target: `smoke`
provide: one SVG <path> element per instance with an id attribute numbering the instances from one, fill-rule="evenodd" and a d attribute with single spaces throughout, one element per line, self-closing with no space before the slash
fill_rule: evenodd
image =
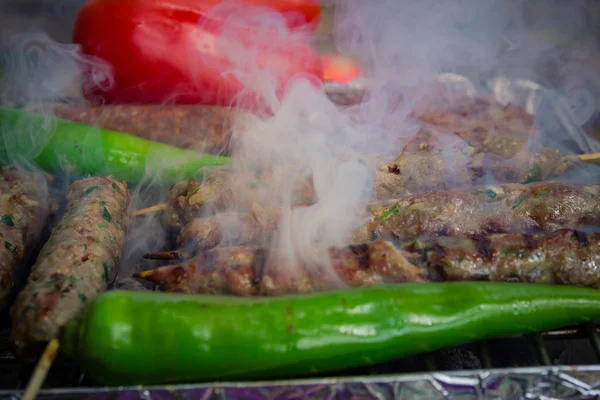
<path id="1" fill-rule="evenodd" d="M 373 185 L 380 165 L 395 160 L 420 129 L 412 114 L 419 105 L 438 100 L 434 81 L 468 94 L 488 96 L 498 83 L 493 77 L 540 81 L 538 71 L 540 57 L 556 46 L 545 39 L 532 36 L 524 1 L 494 0 L 411 1 L 407 0 L 341 0 L 336 2 L 334 34 L 337 49 L 357 60 L 364 69 L 369 90 L 363 102 L 346 108 L 337 107 L 329 100 L 317 78 L 305 73 L 293 73 L 296 62 L 307 66 L 312 61 L 305 49 L 311 38 L 309 29 L 289 30 L 283 17 L 263 7 L 238 7 L 235 1 L 224 2 L 198 23 L 198 28 L 180 32 L 178 37 L 189 41 L 189 52 L 173 54 L 182 73 L 195 78 L 200 88 L 205 77 L 201 72 L 209 67 L 217 68 L 224 81 L 234 79 L 241 89 L 233 104 L 255 112 L 232 122 L 232 163 L 227 168 L 236 176 L 258 175 L 262 185 L 259 196 L 242 182 L 234 185 L 228 211 L 248 211 L 254 201 L 262 207 L 281 207 L 284 213 L 270 245 L 279 257 L 316 266 L 328 265 L 327 247 L 348 245 L 350 232 L 365 221 L 366 204 L 374 197 Z M 102 61 L 81 54 L 75 45 L 58 43 L 43 32 L 14 35 L 8 48 L 0 100 L 5 105 L 41 105 L 41 112 L 51 113 L 50 106 L 55 102 L 67 102 L 82 96 L 80 82 L 85 75 L 87 87 L 109 87 L 113 84 L 111 67 Z M 167 241 L 156 218 L 142 219 L 129 237 L 128 260 L 135 260 L 141 253 L 156 250 Z M 164 185 L 148 176 L 148 182 L 133 187 L 133 208 L 141 208 L 164 199 Z M 449 151 L 439 157 L 450 172 L 441 178 L 453 183 L 461 164 Z M 313 186 L 315 203 L 301 208 L 297 190 L 308 182 Z M 23 126 L 18 134 L 37 148 L 48 138 Z M 147 32 L 138 40 L 150 40 L 155 33 L 155 55 L 169 54 L 169 47 L 160 47 L 160 32 Z M 236 219 L 221 218 L 223 232 L 236 232 Z M 460 147 L 460 143 L 443 139 L 436 145 L 441 148 Z M 539 110 L 541 105 L 532 99 L 522 106 Z M 568 19 L 576 25 L 580 18 L 579 12 L 571 12 Z M 215 54 L 225 55 L 218 65 L 210 65 Z M 590 111 L 578 113 L 578 121 L 588 118 Z M 186 57 L 201 50 L 206 58 Z M 457 80 L 453 74 L 466 75 L 470 81 Z M 159 190 L 149 191 L 147 183 L 157 184 Z M 453 97 L 440 99 L 455 107 Z M 428 171 L 419 171 L 426 179 Z"/>
<path id="2" fill-rule="evenodd" d="M 80 84 L 83 76 L 83 71 L 91 71 L 86 76 L 86 84 L 96 86 L 112 86 L 112 72 L 109 65 L 99 59 L 81 54 L 77 45 L 59 43 L 52 39 L 47 33 L 33 31 L 26 33 L 19 33 L 11 36 L 2 58 L 3 73 L 0 82 L 0 103 L 5 105 L 14 106 L 36 104 L 43 104 L 50 105 L 54 102 L 68 102 L 81 96 Z"/>
<path id="3" fill-rule="evenodd" d="M 497 76 L 523 80 L 533 78 L 535 63 L 548 46 L 531 35 L 525 19 L 523 2 L 502 0 L 492 1 L 460 0 L 447 2 L 423 1 L 344 0 L 337 2 L 334 33 L 338 50 L 353 57 L 363 66 L 369 90 L 362 103 L 342 110 L 333 106 L 320 89 L 314 86 L 310 78 L 299 76 L 288 84 L 283 98 L 277 93 L 271 72 L 260 67 L 255 54 L 266 45 L 273 49 L 289 40 L 304 40 L 287 31 L 278 18 L 261 9 L 230 16 L 228 22 L 234 26 L 244 25 L 264 28 L 264 42 L 251 46 L 246 42 L 231 55 L 234 66 L 230 72 L 245 82 L 247 90 L 256 93 L 268 103 L 274 115 L 258 119 L 234 130 L 233 173 L 251 170 L 276 170 L 281 178 L 264 187 L 270 202 L 283 205 L 285 212 L 272 243 L 273 249 L 285 259 L 313 265 L 328 265 L 325 247 L 348 245 L 350 232 L 365 221 L 363 210 L 373 195 L 374 172 L 381 162 L 394 160 L 419 130 L 412 116 L 419 105 L 437 101 L 434 82 L 442 83 L 452 92 L 474 96 L 489 96 Z M 312 180 L 318 201 L 312 206 L 294 208 L 293 189 L 307 177 Z M 448 150 L 439 157 L 449 188 L 465 164 Z M 538 98 L 532 94 L 540 87 L 526 83 L 519 90 L 529 90 L 521 105 L 531 111 L 539 110 Z M 522 151 L 538 149 L 537 137 L 533 131 L 522 131 L 526 144 Z M 436 144 L 443 149 L 452 147 L 446 137 Z M 457 80 L 453 74 L 466 75 L 470 80 Z M 452 96 L 445 99 L 449 107 L 455 107 Z M 236 227 L 224 226 L 223 231 L 230 231 Z"/>

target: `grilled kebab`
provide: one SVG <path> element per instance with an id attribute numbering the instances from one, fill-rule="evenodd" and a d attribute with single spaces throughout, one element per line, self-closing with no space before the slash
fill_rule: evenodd
<path id="1" fill-rule="evenodd" d="M 129 193 L 126 185 L 110 178 L 100 177 L 91 177 L 76 181 L 70 185 L 67 195 L 67 208 L 60 222 L 53 230 L 49 239 L 43 247 L 31 271 L 26 287 L 19 293 L 11 311 L 12 326 L 11 339 L 20 354 L 26 355 L 35 344 L 49 341 L 65 323 L 76 317 L 86 304 L 107 288 L 108 283 L 113 279 L 123 251 L 128 219 L 127 211 L 129 198 Z"/>
<path id="2" fill-rule="evenodd" d="M 102 128 L 124 132 L 176 146 L 195 149 L 211 153 L 231 155 L 232 124 L 242 112 L 229 107 L 185 105 L 107 105 L 90 107 L 78 104 L 31 106 L 32 111 L 46 113 L 50 108 L 56 117 L 86 124 L 96 125 Z M 480 96 L 475 98 L 450 91 L 439 85 L 433 85 L 429 90 L 421 88 L 417 96 L 422 97 L 410 116 L 411 120 L 426 128 L 429 132 L 433 130 L 454 133 L 478 148 L 482 147 L 485 138 L 501 136 L 511 138 L 511 146 L 496 147 L 491 150 L 514 155 L 528 142 L 531 134 L 538 131 L 534 118 L 521 107 L 513 104 L 502 104 L 494 99 Z M 358 104 L 362 101 L 362 94 L 357 96 L 350 87 L 336 90 L 326 89 L 333 102 L 341 105 Z M 411 145 L 421 146 L 430 139 L 424 132 L 418 133 Z M 358 114 L 352 117 L 360 124 L 362 115 Z"/>
<path id="3" fill-rule="evenodd" d="M 176 184 L 168 193 L 166 197 L 167 208 L 162 217 L 165 225 L 174 229 L 181 229 L 188 221 L 197 216 L 237 208 L 236 212 L 250 210 L 255 203 L 270 205 L 278 203 L 277 198 L 272 192 L 265 189 L 278 187 L 276 180 L 280 178 L 271 173 L 256 174 L 250 173 L 240 173 L 236 174 L 225 171 L 216 171 L 207 175 L 202 183 L 195 181 L 183 181 Z M 292 201 L 297 204 L 311 204 L 317 199 L 311 181 L 307 179 L 295 186 Z"/>
<path id="4" fill-rule="evenodd" d="M 461 152 L 449 156 L 441 150 L 435 154 L 420 152 L 403 156 L 393 163 L 385 165 L 375 171 L 373 193 L 374 199 L 381 200 L 404 196 L 414 195 L 433 190 L 442 190 L 483 184 L 491 173 L 497 183 L 527 183 L 546 180 L 561 175 L 576 162 L 569 157 L 562 157 L 556 149 L 544 149 L 533 158 L 527 153 L 521 153 L 512 160 L 499 162 L 488 168 L 482 158 L 477 158 Z M 279 197 L 273 195 L 279 185 L 274 184 L 273 175 L 268 173 L 254 174 L 249 172 L 236 174 L 226 171 L 216 171 L 207 175 L 203 182 L 191 181 L 183 181 L 176 184 L 168 193 L 165 200 L 166 208 L 162 215 L 163 225 L 175 229 L 180 229 L 193 218 L 221 211 L 249 211 L 255 201 L 266 207 L 278 205 L 281 201 Z M 293 205 L 311 204 L 317 201 L 317 196 L 310 177 L 299 181 L 292 194 L 291 200 Z M 456 158 L 457 165 L 448 168 L 448 158 Z"/>
<path id="5" fill-rule="evenodd" d="M 434 191 L 389 201 L 371 203 L 369 207 L 371 219 L 352 233 L 353 243 L 361 243 L 377 239 L 397 239 L 404 241 L 431 237 L 464 234 L 505 233 L 531 233 L 583 226 L 600 225 L 600 185 L 585 185 L 554 182 L 537 182 L 528 184 L 511 184 L 475 187 L 468 190 Z M 283 210 L 277 207 L 264 209 L 255 203 L 250 213 L 224 213 L 209 217 L 193 219 L 181 230 L 177 243 L 188 253 L 220 245 L 265 244 L 278 226 Z"/>
<path id="6" fill-rule="evenodd" d="M 370 221 L 356 230 L 352 235 L 354 242 L 362 242 L 379 238 L 394 238 L 404 241 L 411 240 L 425 236 L 445 236 L 463 234 L 502 233 L 530 233 L 555 230 L 561 228 L 576 228 L 582 226 L 592 226 L 600 224 L 600 185 L 587 185 L 557 182 L 537 182 L 528 184 L 510 184 L 471 188 L 470 190 L 434 191 L 389 201 L 372 203 L 368 208 L 372 216 Z"/>
<path id="7" fill-rule="evenodd" d="M 1 169 L 0 184 L 0 233 L 3 243 L 0 247 L 0 309 L 4 309 L 7 305 L 7 299 L 13 288 L 16 269 L 32 251 L 32 247 L 41 234 L 51 210 L 51 200 L 48 193 L 46 178 L 41 174 L 10 167 L 6 167 Z"/>
<path id="8" fill-rule="evenodd" d="M 300 260 L 291 261 L 262 247 L 241 246 L 214 248 L 194 258 L 177 265 L 173 265 L 139 273 L 135 276 L 157 282 L 164 290 L 171 292 L 228 294 L 243 296 L 266 295 L 279 295 L 295 293 L 305 293 L 343 286 L 363 286 L 369 284 L 380 284 L 386 282 L 420 282 L 424 280 L 421 270 L 409 262 L 404 255 L 389 242 L 377 241 L 372 243 L 336 249 L 329 249 L 328 254 L 334 273 L 330 273 L 329 265 L 308 265 Z"/>
<path id="9" fill-rule="evenodd" d="M 320 291 L 346 286 L 354 287 L 403 282 L 421 282 L 435 280 L 469 280 L 518 281 L 545 284 L 567 284 L 600 288 L 600 233 L 587 234 L 578 230 L 563 229 L 534 235 L 514 234 L 460 235 L 456 237 L 445 237 L 423 242 L 410 242 L 397 249 L 391 242 L 378 240 L 368 243 L 329 250 L 330 265 L 310 265 L 297 260 L 290 261 L 261 247 L 244 246 L 215 248 L 182 263 L 142 272 L 135 276 L 154 282 L 167 292 L 228 294 L 242 296 L 266 296 Z"/>
<path id="10" fill-rule="evenodd" d="M 439 274 L 443 280 L 452 281 L 478 280 L 495 281 L 516 281 L 546 284 L 562 284 L 588 286 L 600 289 L 600 232 L 588 233 L 578 230 L 561 229 L 551 232 L 532 235 L 518 234 L 462 235 L 451 237 L 441 237 L 425 242 L 415 241 L 404 246 L 403 249 L 419 256 L 421 265 L 427 268 L 431 277 Z"/>

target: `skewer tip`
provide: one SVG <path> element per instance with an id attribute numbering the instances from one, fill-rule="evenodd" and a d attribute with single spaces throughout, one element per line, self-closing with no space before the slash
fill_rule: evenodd
<path id="1" fill-rule="evenodd" d="M 163 203 L 137 210 L 133 212 L 133 217 L 145 215 L 162 212 L 166 210 L 167 209 L 167 205 L 166 203 Z"/>
<path id="2" fill-rule="evenodd" d="M 31 400 L 35 399 L 53 363 L 59 348 L 59 340 L 57 337 L 53 337 L 49 342 L 36 367 L 31 377 L 23 396 L 23 400 Z"/>
<path id="3" fill-rule="evenodd" d="M 590 153 L 588 154 L 582 154 L 577 156 L 577 157 L 580 161 L 589 162 L 595 162 L 600 161 L 600 153 Z"/>
<path id="4" fill-rule="evenodd" d="M 167 251 L 152 253 L 148 253 L 143 256 L 143 258 L 147 259 L 156 260 L 177 260 L 183 258 L 184 254 L 182 250 L 175 250 L 171 251 Z"/>
<path id="5" fill-rule="evenodd" d="M 150 277 L 154 274 L 154 270 L 146 270 L 148 271 L 144 271 L 136 273 L 133 276 L 137 278 L 141 278 L 144 279 Z"/>

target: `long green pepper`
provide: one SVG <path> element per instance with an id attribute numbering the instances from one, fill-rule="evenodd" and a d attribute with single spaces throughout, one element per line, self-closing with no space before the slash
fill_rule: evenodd
<path id="1" fill-rule="evenodd" d="M 457 282 L 389 285 L 273 298 L 243 298 L 205 295 L 120 291 L 106 292 L 88 306 L 82 317 L 69 323 L 63 331 L 62 348 L 67 355 L 78 360 L 88 376 L 100 383 L 112 385 L 158 384 L 249 379 L 294 378 L 380 363 L 407 356 L 482 339 L 543 331 L 600 319 L 600 291 L 588 288 L 517 283 Z"/>
<path id="2" fill-rule="evenodd" d="M 115 179 L 136 182 L 145 180 L 173 184 L 182 179 L 194 179 L 200 176 L 204 167 L 226 165 L 230 160 L 226 157 L 204 154 L 151 141 L 127 134 L 20 110 L 0 107 L 0 163 L 7 164 L 14 162 L 30 162 L 48 172 L 57 174 L 68 173 L 99 175 L 112 175 Z"/>

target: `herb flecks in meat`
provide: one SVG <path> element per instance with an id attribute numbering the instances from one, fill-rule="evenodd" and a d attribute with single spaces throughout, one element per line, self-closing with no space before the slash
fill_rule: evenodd
<path id="1" fill-rule="evenodd" d="M 1 216 L 2 222 L 6 225 L 10 227 L 14 227 L 15 225 L 15 223 L 14 218 L 12 214 L 5 214 Z"/>
<path id="2" fill-rule="evenodd" d="M 13 287 L 14 273 L 20 267 L 31 248 L 39 236 L 44 226 L 51 207 L 51 199 L 47 192 L 47 183 L 46 178 L 43 174 L 33 173 L 15 168 L 7 167 L 1 169 L 0 178 L 0 236 L 3 240 L 3 244 L 0 248 L 0 310 L 6 306 L 6 299 Z"/>
<path id="3" fill-rule="evenodd" d="M 47 341 L 57 333 L 63 325 L 79 314 L 85 305 L 106 289 L 115 272 L 116 262 L 121 255 L 125 241 L 125 234 L 128 223 L 127 209 L 129 198 L 127 187 L 111 178 L 92 177 L 76 181 L 69 186 L 67 197 L 67 206 L 63 217 L 53 230 L 50 237 L 42 249 L 32 269 L 27 285 L 18 296 L 11 310 L 12 326 L 11 338 L 19 352 L 25 351 L 34 343 Z M 108 207 L 112 211 L 107 218 Z M 31 310 L 24 315 L 23 309 Z"/>

